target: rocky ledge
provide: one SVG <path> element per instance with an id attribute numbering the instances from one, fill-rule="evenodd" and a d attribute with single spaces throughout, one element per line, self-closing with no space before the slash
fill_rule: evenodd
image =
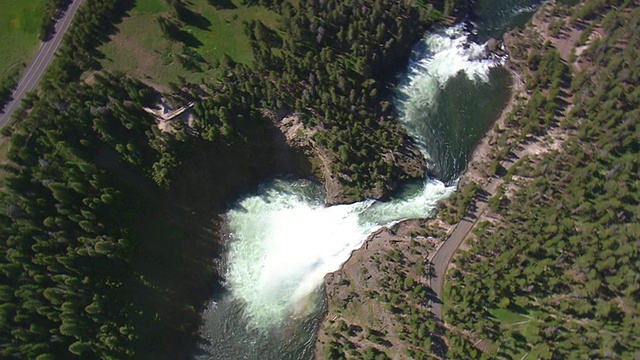
<path id="1" fill-rule="evenodd" d="M 301 121 L 300 115 L 294 113 L 283 116 L 279 116 L 273 112 L 265 110 L 262 115 L 269 118 L 285 137 L 288 145 L 307 154 L 312 162 L 314 175 L 323 182 L 327 195 L 327 205 L 332 205 L 356 201 L 368 198 L 377 199 L 383 199 L 398 189 L 399 184 L 398 179 L 423 179 L 426 169 L 426 162 L 421 152 L 398 125 L 395 136 L 404 140 L 401 146 L 395 149 L 381 146 L 380 151 L 382 160 L 394 168 L 393 178 L 379 175 L 372 187 L 366 189 L 360 194 L 360 198 L 355 198 L 345 190 L 344 182 L 350 180 L 349 175 L 335 170 L 333 164 L 338 155 L 316 140 L 316 136 L 319 132 L 328 131 L 319 127 L 309 128 Z"/>

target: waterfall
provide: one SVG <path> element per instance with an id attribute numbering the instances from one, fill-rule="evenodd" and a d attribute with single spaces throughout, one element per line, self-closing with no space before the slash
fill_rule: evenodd
<path id="1" fill-rule="evenodd" d="M 498 66 L 504 61 L 485 54 L 485 46 L 473 42 L 491 37 L 500 38 L 507 28 L 524 24 L 539 0 L 479 0 L 474 5 L 473 22 L 427 33 L 415 47 L 406 71 L 398 78 L 395 99 L 397 118 L 421 149 L 428 163 L 432 177 L 421 183 L 407 184 L 406 190 L 395 199 L 387 202 L 365 201 L 355 204 L 326 207 L 322 187 L 309 181 L 281 179 L 265 182 L 256 193 L 238 200 L 225 215 L 226 256 L 224 269 L 227 291 L 207 308 L 204 314 L 199 359 L 234 359 L 297 360 L 314 358 L 315 333 L 324 303 L 320 286 L 326 273 L 337 270 L 371 233 L 380 228 L 405 219 L 433 217 L 436 202 L 452 193 L 457 179 L 466 166 L 468 153 L 496 118 L 508 96 L 508 74 Z"/>
<path id="2" fill-rule="evenodd" d="M 319 287 L 327 273 L 337 270 L 371 233 L 383 226 L 388 226 L 403 219 L 431 217 L 437 201 L 450 195 L 455 188 L 435 179 L 427 179 L 420 189 L 389 202 L 364 201 L 348 205 L 324 206 L 324 194 L 318 185 L 305 180 L 276 180 L 263 185 L 258 193 L 241 199 L 225 216 L 228 235 L 228 245 L 226 281 L 233 297 L 244 303 L 244 314 L 253 328 L 273 327 L 292 317 L 301 316 L 300 309 L 309 309 L 299 304 L 313 300 L 307 298 Z M 430 127 L 429 114 L 439 111 L 436 98 L 450 79 L 461 74 L 475 82 L 488 82 L 490 69 L 501 64 L 487 55 L 483 45 L 472 43 L 462 24 L 425 36 L 415 52 L 404 81 L 400 83 L 398 101 L 399 119 L 419 145 L 428 160 L 436 151 L 430 142 L 436 134 Z"/>

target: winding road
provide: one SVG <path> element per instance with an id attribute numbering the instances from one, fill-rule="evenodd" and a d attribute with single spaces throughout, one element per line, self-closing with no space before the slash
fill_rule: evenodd
<path id="1" fill-rule="evenodd" d="M 27 93 L 34 89 L 49 64 L 53 58 L 57 49 L 60 45 L 63 37 L 70 25 L 74 16 L 83 0 L 73 0 L 63 15 L 55 24 L 53 36 L 48 41 L 42 42 L 33 60 L 28 66 L 11 97 L 11 98 L 4 108 L 4 112 L 0 112 L 0 129 L 4 127 L 10 120 L 13 114 L 19 106 L 22 100 Z"/>
<path id="2" fill-rule="evenodd" d="M 498 187 L 504 183 L 503 177 L 493 177 L 488 179 L 488 183 L 483 187 L 484 193 L 482 196 L 477 196 L 474 204 L 466 212 L 462 220 L 458 222 L 451 233 L 447 238 L 428 259 L 433 265 L 433 271 L 430 281 L 430 286 L 435 293 L 437 300 L 432 302 L 432 311 L 435 316 L 444 322 L 442 308 L 442 295 L 445 278 L 451 259 L 458 248 L 467 237 L 470 232 L 487 209 L 488 205 L 487 201 L 496 194 Z M 531 155 L 538 142 L 534 142 L 522 143 L 512 151 L 512 156 L 500 162 L 505 171 L 526 154 Z"/>
<path id="3" fill-rule="evenodd" d="M 463 218 L 455 227 L 451 234 L 441 245 L 430 259 L 434 269 L 434 273 L 430 280 L 432 289 L 433 289 L 439 301 L 432 302 L 432 311 L 436 317 L 442 320 L 442 294 L 446 273 L 452 257 L 455 252 L 467 236 L 478 220 L 483 214 L 488 206 L 487 199 L 494 195 L 499 185 L 503 182 L 502 179 L 492 178 L 489 183 L 484 189 L 488 193 L 487 196 L 479 198 L 471 209 L 466 212 Z"/>

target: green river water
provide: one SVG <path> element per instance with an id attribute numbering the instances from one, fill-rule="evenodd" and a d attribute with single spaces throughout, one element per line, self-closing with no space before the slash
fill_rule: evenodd
<path id="1" fill-rule="evenodd" d="M 490 37 L 499 38 L 506 30 L 522 24 L 535 11 L 536 3 L 523 0 L 481 0 L 475 3 L 474 12 L 466 21 L 453 27 L 432 30 L 416 45 L 405 71 L 398 75 L 395 100 L 399 120 L 420 146 L 430 166 L 429 176 L 422 184 L 407 184 L 407 191 L 390 202 L 366 201 L 354 204 L 325 207 L 322 187 L 308 180 L 288 179 L 269 180 L 253 193 L 237 201 L 225 216 L 226 256 L 220 272 L 225 275 L 225 291 L 212 298 L 203 316 L 201 339 L 195 359 L 258 359 L 263 360 L 312 359 L 315 335 L 325 304 L 321 285 L 324 274 L 337 270 L 373 231 L 401 220 L 433 216 L 436 202 L 455 191 L 455 181 L 464 169 L 470 152 L 500 112 L 508 96 L 509 76 L 501 66 L 505 60 L 486 53 L 483 43 Z"/>

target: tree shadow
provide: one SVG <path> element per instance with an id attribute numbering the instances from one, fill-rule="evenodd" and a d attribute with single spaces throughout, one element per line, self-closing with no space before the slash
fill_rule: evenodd
<path id="1" fill-rule="evenodd" d="M 194 342 L 202 312 L 206 303 L 204 299 L 221 292 L 222 287 L 217 270 L 215 258 L 221 251 L 220 241 L 216 241 L 219 226 L 214 213 L 198 213 L 167 199 L 168 195 L 159 190 L 148 177 L 143 175 L 130 165 L 122 161 L 114 150 L 104 147 L 98 153 L 94 160 L 96 164 L 107 170 L 126 188 L 140 199 L 131 233 L 136 249 L 131 259 L 132 272 L 122 286 L 127 298 L 133 303 L 144 307 L 144 311 L 134 325 L 140 339 L 134 341 L 135 352 L 144 358 L 163 359 L 174 359 Z M 158 342 L 164 346 L 158 347 Z"/>
<path id="2" fill-rule="evenodd" d="M 219 10 L 228 9 L 237 9 L 237 6 L 230 0 L 208 0 L 208 3 L 212 6 Z"/>
<path id="3" fill-rule="evenodd" d="M 178 56 L 179 61 L 185 69 L 194 72 L 203 72 L 203 65 L 207 64 L 202 56 L 194 52 L 187 52 Z"/>
<path id="4" fill-rule="evenodd" d="M 11 87 L 6 93 L 1 88 L 0 91 L 0 114 L 4 114 L 5 112 L 5 108 L 10 102 L 14 100 L 13 93 L 15 87 Z"/>
<path id="5" fill-rule="evenodd" d="M 441 320 L 432 315 L 431 320 L 436 322 L 436 326 L 435 331 L 431 334 L 432 348 L 433 353 L 437 356 L 442 359 L 446 358 L 446 354 L 448 346 L 445 340 L 446 329 L 443 324 Z"/>
<path id="6" fill-rule="evenodd" d="M 432 288 L 428 287 L 426 289 L 426 299 L 432 303 L 443 304 L 443 303 L 436 293 Z"/>
<path id="7" fill-rule="evenodd" d="M 356 336 L 364 330 L 361 326 L 354 324 L 353 324 L 349 326 L 348 332 L 350 336 Z"/>
<path id="8" fill-rule="evenodd" d="M 207 305 L 222 299 L 225 293 L 216 264 L 221 255 L 223 243 L 221 214 L 229 207 L 229 201 L 257 186 L 266 179 L 284 173 L 305 177 L 310 173 L 311 166 L 304 155 L 286 147 L 286 140 L 279 130 L 272 128 L 265 132 L 263 128 L 249 136 L 252 140 L 248 144 L 225 145 L 199 142 L 193 150 L 193 154 L 183 166 L 185 175 L 177 179 L 171 191 L 163 195 L 162 203 L 165 207 L 161 218 L 172 223 L 169 227 L 154 231 L 158 234 L 169 237 L 166 241 L 149 242 L 150 250 L 144 255 L 156 261 L 152 271 L 161 273 L 165 278 L 167 292 L 155 294 L 164 297 L 160 304 L 166 317 L 164 336 L 146 336 L 163 347 L 156 350 L 149 342 L 147 350 L 153 352 L 149 358 L 160 359 L 192 358 L 197 355 L 206 355 L 209 341 L 198 333 L 203 323 L 202 315 Z M 149 219 L 149 225 L 155 224 L 154 219 Z"/>
<path id="9" fill-rule="evenodd" d="M 169 359 L 189 348 L 199 339 L 197 335 L 202 313 L 211 294 L 221 293 L 221 285 L 215 259 L 221 251 L 220 243 L 216 238 L 216 230 L 218 226 L 211 214 L 202 215 L 174 204 L 163 201 L 156 204 L 150 203 L 149 208 L 141 218 L 136 233 L 141 240 L 140 256 L 135 261 L 137 272 L 145 282 L 153 286 L 140 284 L 131 288 L 131 296 L 138 299 L 147 306 L 148 313 L 157 315 L 155 320 L 149 319 L 139 327 L 143 341 L 139 345 L 142 353 L 156 359 Z M 157 343 L 163 343 L 162 347 L 158 350 Z"/>
<path id="10" fill-rule="evenodd" d="M 200 14 L 194 12 L 188 9 L 184 11 L 184 12 L 180 18 L 185 24 L 193 26 L 202 30 L 208 30 L 212 24 L 207 18 Z"/>
<path id="11" fill-rule="evenodd" d="M 189 47 L 194 48 L 198 48 L 204 45 L 203 44 L 197 37 L 196 37 L 192 34 L 186 31 L 182 30 L 180 30 L 175 36 L 176 40 L 183 43 L 184 44 Z"/>
<path id="12" fill-rule="evenodd" d="M 487 189 L 482 188 L 477 191 L 475 196 L 479 201 L 486 202 L 491 194 L 486 190 Z"/>
<path id="13" fill-rule="evenodd" d="M 81 27 L 71 27 L 65 36 L 59 50 L 57 51 L 64 52 L 67 48 L 70 56 L 78 49 L 73 46 L 69 47 L 67 44 L 80 41 L 84 41 L 84 51 L 90 54 L 90 68 L 94 70 L 99 70 L 103 68 L 99 61 L 105 58 L 105 54 L 98 49 L 99 46 L 110 41 L 110 36 L 119 32 L 117 27 L 135 6 L 135 0 L 122 0 L 112 13 L 108 13 L 108 19 L 104 19 L 96 23 L 92 23 L 84 26 L 82 30 L 77 30 Z M 86 69 L 71 70 L 71 78 L 78 78 Z M 84 13 L 82 6 L 78 11 L 76 17 Z M 77 39 L 70 40 L 75 37 Z"/>

